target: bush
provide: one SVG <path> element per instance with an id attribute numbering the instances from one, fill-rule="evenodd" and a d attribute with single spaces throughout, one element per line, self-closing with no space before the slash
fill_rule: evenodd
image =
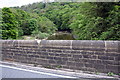
<path id="1" fill-rule="evenodd" d="M 38 31 L 33 31 L 32 34 L 32 36 L 36 38 L 37 39 L 44 39 L 48 37 L 50 35 L 46 33 L 43 33 L 37 30 Z"/>

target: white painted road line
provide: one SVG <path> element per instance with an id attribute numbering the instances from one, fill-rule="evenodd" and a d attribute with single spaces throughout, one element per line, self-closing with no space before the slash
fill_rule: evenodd
<path id="1" fill-rule="evenodd" d="M 0 67 L 5 67 L 15 69 L 24 71 L 28 71 L 29 72 L 41 74 L 54 76 L 66 78 L 75 78 L 77 77 L 66 76 L 62 75 L 54 74 L 43 72 L 41 72 L 30 70 L 20 68 L 8 66 L 4 65 L 0 65 Z"/>

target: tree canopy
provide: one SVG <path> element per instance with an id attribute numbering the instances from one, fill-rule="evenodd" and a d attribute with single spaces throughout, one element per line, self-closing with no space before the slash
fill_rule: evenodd
<path id="1" fill-rule="evenodd" d="M 47 4 L 43 3 L 39 2 L 41 3 L 35 3 L 27 5 L 21 7 L 3 8 L 2 11 L 2 24 L 1 23 L 2 27 L 2 39 L 8 39 L 10 38 L 15 39 L 19 36 L 26 35 L 38 35 L 42 36 L 43 35 L 48 36 L 52 34 L 56 31 L 69 31 L 74 35 L 76 36 L 76 39 L 81 40 L 120 40 L 120 3 L 118 2 L 93 2 L 95 3 L 89 2 L 61 2 L 45 3 Z"/>

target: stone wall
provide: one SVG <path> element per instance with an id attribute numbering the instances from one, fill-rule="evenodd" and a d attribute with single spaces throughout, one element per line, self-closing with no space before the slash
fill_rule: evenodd
<path id="1" fill-rule="evenodd" d="M 44 67 L 56 68 L 65 68 L 73 70 L 78 70 L 96 72 L 101 72 L 106 73 L 111 72 L 116 73 L 120 73 L 120 41 L 99 41 L 81 40 L 44 40 L 40 41 L 30 40 L 2 40 L 0 41 L 2 44 L 2 58 L 3 62 L 4 60 L 17 62 L 30 64 L 41 65 Z"/>

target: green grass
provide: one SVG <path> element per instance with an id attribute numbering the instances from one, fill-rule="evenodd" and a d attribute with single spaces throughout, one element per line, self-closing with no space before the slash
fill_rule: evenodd
<path id="1" fill-rule="evenodd" d="M 113 76 L 116 75 L 112 72 L 108 72 L 107 76 L 108 75 L 109 76 Z"/>

